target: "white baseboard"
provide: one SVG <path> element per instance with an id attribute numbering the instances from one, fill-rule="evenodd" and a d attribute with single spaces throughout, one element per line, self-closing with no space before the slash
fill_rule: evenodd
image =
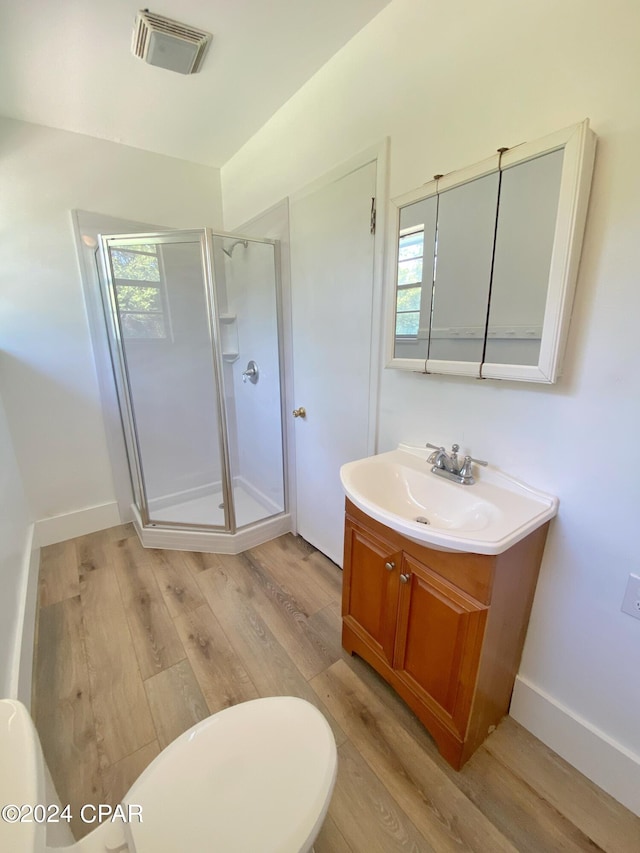
<path id="1" fill-rule="evenodd" d="M 40 549 L 35 546 L 35 525 L 31 524 L 28 533 L 21 568 L 21 579 L 13 657 L 9 689 L 11 698 L 19 699 L 29 710 L 31 705 L 32 677 L 36 616 L 39 567 L 40 563 Z"/>
<path id="2" fill-rule="evenodd" d="M 577 715 L 523 677 L 517 676 L 509 714 L 518 722 L 588 778 L 634 813 L 640 816 L 640 757 L 587 721 Z"/>
<path id="3" fill-rule="evenodd" d="M 38 520 L 35 524 L 36 542 L 41 547 L 63 541 L 122 524 L 117 502 L 113 501 L 108 503 L 48 518 Z"/>

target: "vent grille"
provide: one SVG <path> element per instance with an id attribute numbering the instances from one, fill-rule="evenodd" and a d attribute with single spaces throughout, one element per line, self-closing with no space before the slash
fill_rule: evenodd
<path id="1" fill-rule="evenodd" d="M 136 19 L 132 41 L 132 53 L 148 63 L 186 74 L 197 73 L 200 69 L 205 55 L 212 38 L 211 34 L 146 10 L 141 10 Z"/>

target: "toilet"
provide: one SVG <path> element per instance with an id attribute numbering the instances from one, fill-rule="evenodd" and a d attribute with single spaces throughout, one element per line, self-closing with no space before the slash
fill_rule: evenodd
<path id="1" fill-rule="evenodd" d="M 48 811 L 22 809 L 23 816 L 32 818 L 32 822 L 16 821 L 13 810 L 0 816 L 0 850 L 15 853 L 44 853 L 64 850 L 76 853 L 301 853 L 309 852 L 324 820 L 333 791 L 337 769 L 337 752 L 334 737 L 324 716 L 310 703 L 294 697 L 269 697 L 241 703 L 210 716 L 179 736 L 150 764 L 124 796 L 114 820 L 105 822 L 75 843 L 66 823 L 42 823 L 44 814 L 53 815 L 59 805 L 34 725 L 26 708 L 16 700 L 0 700 L 0 807 L 45 805 Z M 86 810 L 89 820 L 95 815 L 95 803 Z"/>

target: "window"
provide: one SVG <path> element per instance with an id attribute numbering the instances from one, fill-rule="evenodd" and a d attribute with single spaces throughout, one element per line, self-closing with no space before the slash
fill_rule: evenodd
<path id="1" fill-rule="evenodd" d="M 424 242 L 424 225 L 401 231 L 399 238 L 397 296 L 396 313 L 396 337 L 417 337 L 419 330 L 422 287 Z"/>
<path id="2" fill-rule="evenodd" d="M 157 244 L 141 244 L 129 247 L 111 248 L 110 252 L 118 309 L 123 337 L 130 339 L 166 339 L 168 335 L 168 326 L 162 267 Z"/>

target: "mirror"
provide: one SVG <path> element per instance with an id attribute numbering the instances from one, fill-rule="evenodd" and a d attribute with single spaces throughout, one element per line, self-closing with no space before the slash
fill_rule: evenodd
<path id="1" fill-rule="evenodd" d="M 511 363 L 534 365 L 538 363 L 553 244 L 564 150 L 560 149 L 505 169 L 501 175 L 500 200 L 497 219 L 494 263 L 485 355 L 486 362 L 506 364 Z"/>
<path id="2" fill-rule="evenodd" d="M 478 364 L 482 357 L 491 272 L 499 175 L 497 171 L 442 192 L 438 197 L 437 254 L 434 274 L 433 301 L 428 359 L 450 362 L 462 362 L 461 371 L 465 371 L 466 364 Z"/>
<path id="3" fill-rule="evenodd" d="M 441 177 L 393 201 L 389 277 L 395 284 L 392 343 L 388 366 L 423 372 L 554 382 L 560 371 L 581 247 L 593 165 L 595 138 L 586 121 L 534 143 L 521 145 L 468 168 Z"/>

